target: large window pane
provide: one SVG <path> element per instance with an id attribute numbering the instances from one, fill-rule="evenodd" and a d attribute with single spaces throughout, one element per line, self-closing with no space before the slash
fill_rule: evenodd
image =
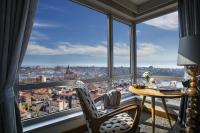
<path id="1" fill-rule="evenodd" d="M 166 15 L 144 22 L 137 25 L 137 77 L 139 77 L 140 78 L 145 71 L 151 71 L 154 77 L 155 76 L 166 76 L 179 77 L 183 77 L 184 74 L 183 67 L 178 67 L 177 64 L 178 42 L 178 37 L 179 39 L 178 32 L 178 19 L 177 12 Z M 140 81 L 142 80 L 137 79 Z"/>
<path id="2" fill-rule="evenodd" d="M 40 81 L 40 76 L 44 76 L 46 82 L 51 81 L 56 81 L 72 79 L 86 79 L 104 77 L 108 76 L 107 75 L 107 16 L 103 14 L 81 6 L 77 4 L 70 1 L 62 0 L 57 1 L 53 0 L 42 0 L 39 4 L 34 25 L 28 47 L 22 66 L 19 71 L 19 78 L 21 83 L 31 83 Z"/>
<path id="3" fill-rule="evenodd" d="M 39 4 L 31 36 L 25 56 L 21 67 L 19 70 L 19 84 L 46 83 L 54 81 L 81 80 L 96 79 L 108 77 L 107 76 L 107 16 L 98 12 L 79 5 L 70 1 L 62 0 L 57 1 L 53 0 L 41 0 Z M 55 87 L 39 88 L 33 88 L 30 90 L 24 90 L 19 92 L 19 105 L 22 118 L 23 119 L 33 118 L 51 114 L 65 110 L 69 110 L 79 106 L 79 102 L 73 86 L 53 86 Z M 94 99 L 106 92 L 107 86 L 107 81 L 88 83 L 88 87 Z"/>
<path id="4" fill-rule="evenodd" d="M 162 86 L 168 86 L 172 85 L 172 86 L 176 85 L 176 87 L 181 88 L 182 88 L 182 83 L 180 82 L 180 78 L 174 78 L 177 77 L 183 77 L 184 75 L 183 67 L 177 66 L 178 43 L 179 36 L 178 29 L 178 14 L 179 13 L 176 12 L 169 14 L 141 23 L 137 25 L 137 78 L 138 76 L 137 82 L 146 82 L 144 78 L 141 78 L 144 72 L 149 71 L 151 72 L 155 79 L 156 83 Z M 180 99 L 168 99 L 166 104 L 178 106 L 180 105 Z M 157 102 L 159 102 L 159 99 L 156 99 Z"/>
<path id="5" fill-rule="evenodd" d="M 130 74 L 130 41 L 129 30 L 129 26 L 125 24 L 115 20 L 113 22 L 113 53 L 114 55 L 113 60 L 114 66 L 113 71 L 113 75 L 126 75 Z"/>

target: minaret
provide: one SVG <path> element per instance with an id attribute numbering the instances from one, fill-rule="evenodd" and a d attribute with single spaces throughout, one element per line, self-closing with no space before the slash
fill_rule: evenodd
<path id="1" fill-rule="evenodd" d="M 68 79 L 72 80 L 77 78 L 77 74 L 70 70 L 69 64 L 68 67 L 67 66 L 66 71 L 64 75 L 64 79 Z"/>
<path id="2" fill-rule="evenodd" d="M 66 73 L 70 72 L 70 68 L 68 64 L 68 67 L 66 69 Z"/>

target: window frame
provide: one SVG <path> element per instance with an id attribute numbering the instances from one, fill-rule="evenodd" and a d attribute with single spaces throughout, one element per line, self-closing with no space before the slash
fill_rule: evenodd
<path id="1" fill-rule="evenodd" d="M 127 21 L 125 21 L 110 14 L 107 14 L 91 8 L 88 8 L 103 14 L 107 16 L 107 64 L 108 75 L 104 78 L 90 79 L 81 80 L 85 83 L 101 82 L 106 81 L 108 84 L 108 89 L 112 89 L 112 81 L 114 80 L 126 78 L 130 78 L 131 82 L 131 83 L 135 83 L 137 79 L 136 76 L 136 71 L 137 67 L 136 62 L 137 62 L 136 53 L 136 23 L 131 23 Z M 129 26 L 130 44 L 130 74 L 126 75 L 113 75 L 113 50 L 113 20 L 115 20 L 121 23 L 125 24 Z M 27 126 L 41 122 L 50 120 L 56 118 L 56 117 L 60 117 L 72 114 L 81 111 L 81 107 L 78 107 L 67 110 L 63 110 L 63 111 L 50 114 L 34 118 L 26 119 L 27 120 L 22 120 L 23 126 Z M 66 81 L 57 81 L 55 82 L 35 83 L 21 84 L 17 82 L 16 88 L 17 87 L 18 88 L 17 93 L 19 93 L 19 91 L 35 89 L 39 89 L 45 87 L 51 87 L 69 85 L 70 82 Z M 83 6 L 83 7 L 87 8 L 84 6 Z"/>

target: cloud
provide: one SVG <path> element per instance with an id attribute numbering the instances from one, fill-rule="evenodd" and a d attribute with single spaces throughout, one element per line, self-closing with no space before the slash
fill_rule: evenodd
<path id="1" fill-rule="evenodd" d="M 48 38 L 49 37 L 45 34 L 38 31 L 33 30 L 31 34 L 30 40 L 32 41 L 43 40 L 47 40 Z"/>
<path id="2" fill-rule="evenodd" d="M 50 48 L 36 43 L 31 42 L 33 43 L 29 43 L 27 51 L 27 54 L 32 55 L 63 55 L 74 54 L 81 55 L 98 56 L 107 56 L 107 46 L 104 44 L 98 44 L 93 46 L 89 45 L 77 44 L 72 44 L 68 42 L 62 42 L 57 45 L 58 46 L 54 48 Z M 116 56 L 129 56 L 129 48 L 127 45 L 123 44 L 120 45 L 119 42 L 114 48 L 116 52 L 115 53 Z"/>
<path id="3" fill-rule="evenodd" d="M 98 56 L 99 57 L 103 56 L 107 56 L 107 46 L 106 46 L 103 44 L 98 44 L 93 46 L 89 45 L 77 44 L 72 44 L 68 42 L 62 42 L 58 43 L 57 47 L 53 48 L 46 47 L 33 42 L 28 45 L 27 54 L 30 55 L 68 55 L 72 54 L 81 55 Z M 138 57 L 147 57 L 160 54 L 162 52 L 163 48 L 158 45 L 156 45 L 152 43 L 140 43 L 138 48 L 137 51 Z M 114 56 L 116 56 L 122 58 L 128 58 L 130 55 L 130 47 L 125 43 L 115 43 L 114 46 Z"/>
<path id="4" fill-rule="evenodd" d="M 163 48 L 161 46 L 153 44 L 154 43 L 140 43 L 140 44 L 137 50 L 137 56 L 140 57 L 147 57 L 160 54 L 163 50 Z"/>
<path id="5" fill-rule="evenodd" d="M 37 44 L 31 43 L 29 43 L 27 50 L 27 54 L 32 55 L 57 55 L 55 54 L 59 51 L 56 51 L 53 49 L 42 46 Z"/>
<path id="6" fill-rule="evenodd" d="M 65 54 L 72 54 L 87 55 L 91 55 L 95 56 L 93 55 L 103 56 L 107 55 L 107 48 L 106 46 L 102 44 L 98 44 L 93 46 L 89 45 L 73 44 L 67 42 L 64 42 L 60 43 L 60 44 L 57 49 L 61 50 L 62 48 L 62 53 Z"/>
<path id="7" fill-rule="evenodd" d="M 46 9 L 55 11 L 59 12 L 63 12 L 66 11 L 62 8 L 59 8 L 55 6 L 50 5 L 46 5 Z"/>
<path id="8" fill-rule="evenodd" d="M 128 48 L 129 46 L 129 44 L 122 42 L 115 42 L 114 45 L 114 47 L 124 48 Z"/>
<path id="9" fill-rule="evenodd" d="M 176 12 L 172 13 L 171 13 L 157 18 L 149 20 L 149 21 L 144 22 L 145 24 L 153 26 L 161 29 L 168 30 L 174 30 L 178 28 L 178 13 Z"/>
<path id="10" fill-rule="evenodd" d="M 34 28 L 55 28 L 60 26 L 57 24 L 50 23 L 48 22 L 49 23 L 45 22 L 39 22 L 35 21 L 33 25 Z"/>
<path id="11" fill-rule="evenodd" d="M 87 55 L 94 55 L 105 56 L 107 53 L 107 48 L 103 45 L 98 45 L 92 46 L 88 45 L 72 44 L 71 44 L 67 42 L 62 42 L 61 44 L 60 42 L 56 48 L 49 48 L 35 43 L 31 43 L 28 45 L 27 54 L 32 55 L 65 55 L 70 54 Z"/>

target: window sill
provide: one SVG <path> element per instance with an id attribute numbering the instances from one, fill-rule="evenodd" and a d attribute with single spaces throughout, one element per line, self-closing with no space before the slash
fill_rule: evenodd
<path id="1" fill-rule="evenodd" d="M 60 122 L 66 121 L 66 123 L 68 119 L 70 121 L 80 117 L 84 115 L 83 114 L 80 110 L 80 112 L 75 113 L 65 116 L 60 117 L 53 119 L 42 122 L 37 123 L 32 125 L 27 126 L 23 128 L 23 132 L 27 132 L 38 129 L 43 128 L 47 126 L 50 126 L 54 124 L 58 124 Z"/>

